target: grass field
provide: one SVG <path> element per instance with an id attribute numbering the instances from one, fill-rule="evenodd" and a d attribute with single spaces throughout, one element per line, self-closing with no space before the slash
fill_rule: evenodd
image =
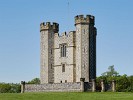
<path id="1" fill-rule="evenodd" d="M 118 92 L 114 93 L 110 92 L 100 93 L 101 92 L 97 93 L 90 93 L 92 92 L 86 93 L 88 92 L 84 93 L 71 93 L 67 92 L 69 93 L 27 93 L 21 94 L 17 93 L 19 94 L 14 93 L 8 94 L 9 93 L 1 94 L 0 95 L 0 100 L 133 100 L 133 93 L 116 93 Z"/>

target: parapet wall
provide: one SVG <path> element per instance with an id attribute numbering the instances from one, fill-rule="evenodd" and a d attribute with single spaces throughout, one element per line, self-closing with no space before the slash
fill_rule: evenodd
<path id="1" fill-rule="evenodd" d="M 59 48 L 59 45 L 63 43 L 65 43 L 69 46 L 75 46 L 75 40 L 76 32 L 74 31 L 70 31 L 68 34 L 65 32 L 60 35 L 57 33 L 54 34 L 54 43 L 55 41 L 54 45 L 56 45 L 53 47 L 58 48 Z"/>
<path id="2" fill-rule="evenodd" d="M 90 24 L 95 24 L 95 17 L 91 15 L 86 15 L 86 17 L 83 16 L 85 15 L 79 15 L 75 16 L 75 25 L 78 24 L 87 24 L 85 23 Z"/>
<path id="3" fill-rule="evenodd" d="M 81 83 L 79 82 L 77 83 L 61 83 L 47 84 L 26 84 L 25 87 L 25 92 L 80 92 L 81 90 Z"/>
<path id="4" fill-rule="evenodd" d="M 52 23 L 48 22 L 44 23 L 44 22 L 40 24 L 40 32 L 46 30 L 52 30 L 57 33 L 58 33 L 59 29 L 59 24 L 54 22 Z"/>
<path id="5" fill-rule="evenodd" d="M 112 91 L 115 92 L 116 90 L 116 82 L 113 80 L 111 84 L 105 84 L 104 80 L 101 80 L 100 87 L 98 85 L 98 87 L 96 86 L 96 82 L 93 78 L 92 82 L 84 82 L 84 80 L 83 79 L 85 78 L 81 78 L 81 80 L 80 78 L 81 82 L 69 83 L 61 83 L 45 84 L 25 84 L 25 81 L 21 81 L 21 93 L 28 92 L 78 92 L 91 91 L 93 92 L 98 91 L 100 90 L 96 89 L 99 87 L 100 89 L 101 87 L 100 91 L 102 92 L 108 91 Z"/>

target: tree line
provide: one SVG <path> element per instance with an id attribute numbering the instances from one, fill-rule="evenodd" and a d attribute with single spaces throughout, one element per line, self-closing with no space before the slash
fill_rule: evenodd
<path id="1" fill-rule="evenodd" d="M 16 83 L 0 83 L 0 93 L 20 93 L 21 91 L 21 84 L 19 83 L 14 84 Z M 26 84 L 40 84 L 40 79 L 39 78 L 35 78 L 30 81 L 26 82 Z"/>
<path id="2" fill-rule="evenodd" d="M 100 81 L 103 80 L 105 81 L 105 84 L 110 84 L 112 80 L 115 80 L 116 82 L 116 91 L 119 92 L 133 92 L 133 76 L 127 76 L 126 74 L 122 75 L 118 75 L 120 74 L 116 71 L 115 72 L 114 65 L 108 67 L 108 71 L 105 72 L 100 75 L 102 76 L 97 77 L 96 82 L 97 82 L 97 86 L 101 87 L 100 86 Z"/>
<path id="3" fill-rule="evenodd" d="M 0 93 L 20 93 L 21 89 L 21 88 L 20 84 L 8 83 L 0 83 Z"/>

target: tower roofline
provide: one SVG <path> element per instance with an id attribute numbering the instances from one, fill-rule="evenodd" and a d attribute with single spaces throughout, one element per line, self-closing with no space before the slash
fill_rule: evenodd
<path id="1" fill-rule="evenodd" d="M 83 16 L 85 15 L 78 15 L 76 16 L 75 17 L 75 25 L 80 24 L 95 24 L 95 17 L 91 15 L 86 15 L 86 17 Z"/>
<path id="2" fill-rule="evenodd" d="M 48 22 L 44 23 L 46 22 L 42 22 L 40 25 L 40 32 L 43 31 L 52 29 L 53 30 L 55 31 L 53 32 L 58 32 L 59 30 L 59 24 L 55 22 L 52 23 Z"/>

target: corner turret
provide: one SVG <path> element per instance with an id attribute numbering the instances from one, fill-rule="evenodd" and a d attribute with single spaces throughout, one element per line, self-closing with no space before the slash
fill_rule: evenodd
<path id="1" fill-rule="evenodd" d="M 78 15 L 76 16 L 75 17 L 75 25 L 80 24 L 93 24 L 94 26 L 95 22 L 95 17 L 91 15 L 86 15 L 86 17 L 83 16 L 85 15 Z"/>
<path id="2" fill-rule="evenodd" d="M 53 23 L 52 25 L 50 22 L 46 22 L 46 25 L 44 22 L 40 24 L 40 32 L 46 30 L 52 30 L 56 33 L 58 33 L 59 29 L 59 24 L 54 22 Z"/>

